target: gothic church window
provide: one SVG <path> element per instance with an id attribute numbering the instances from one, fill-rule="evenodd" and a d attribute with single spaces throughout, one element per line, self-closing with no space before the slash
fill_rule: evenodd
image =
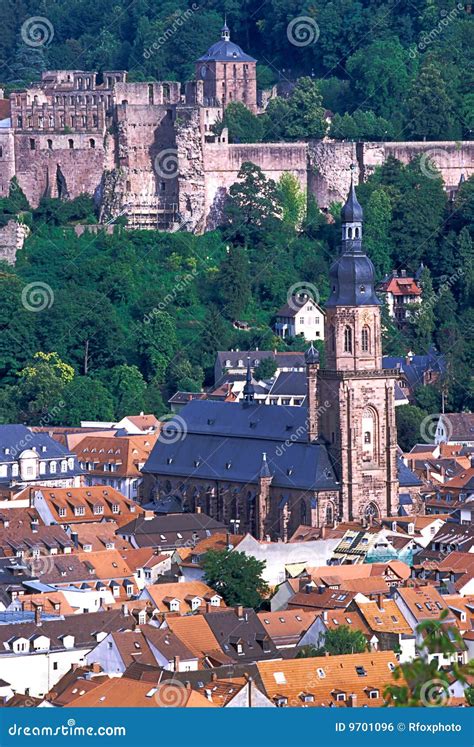
<path id="1" fill-rule="evenodd" d="M 351 327 L 347 326 L 344 329 L 344 352 L 352 353 L 352 331 Z"/>
<path id="2" fill-rule="evenodd" d="M 362 351 L 365 352 L 369 352 L 370 348 L 370 331 L 369 327 L 365 326 L 364 326 L 362 330 L 361 337 L 361 343 Z"/>

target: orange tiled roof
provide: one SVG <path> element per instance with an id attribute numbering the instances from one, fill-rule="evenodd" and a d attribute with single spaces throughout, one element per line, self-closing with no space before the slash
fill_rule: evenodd
<path id="1" fill-rule="evenodd" d="M 378 632 L 391 632 L 405 634 L 412 634 L 413 630 L 406 620 L 393 600 L 388 599 L 384 599 L 380 608 L 376 601 L 362 602 L 354 601 L 359 611 L 369 628 L 376 633 Z"/>
<path id="2" fill-rule="evenodd" d="M 167 624 L 170 630 L 177 635 L 190 650 L 199 658 L 206 657 L 207 654 L 220 650 L 218 641 L 217 640 L 203 615 L 187 616 L 177 617 L 169 616 L 167 619 Z"/>
<path id="3" fill-rule="evenodd" d="M 144 435 L 111 437 L 87 436 L 72 448 L 81 464 L 94 463 L 94 468 L 86 471 L 91 475 L 108 476 L 113 475 L 117 477 L 141 477 L 140 466 L 146 462 L 157 439 L 158 433 Z M 114 465 L 114 472 L 104 470 L 104 465 Z"/>
<path id="4" fill-rule="evenodd" d="M 157 584 L 147 586 L 146 590 L 155 606 L 159 611 L 166 612 L 170 612 L 170 601 L 177 598 L 180 602 L 179 614 L 184 614 L 192 611 L 192 606 L 191 601 L 192 597 L 197 597 L 202 598 L 201 611 L 205 611 L 205 602 L 217 593 L 204 583 L 200 581 L 191 581 L 189 582 L 184 582 Z M 225 603 L 221 599 L 220 607 L 226 607 Z"/>
<path id="5" fill-rule="evenodd" d="M 414 588 L 408 587 L 399 587 L 396 593 L 399 594 L 417 621 L 422 621 L 428 619 L 438 619 L 442 611 L 447 609 L 446 603 L 435 587 L 426 585 L 426 586 Z"/>
<path id="6" fill-rule="evenodd" d="M 120 526 L 130 521 L 135 517 L 144 513 L 143 509 L 133 501 L 124 497 L 116 488 L 99 486 L 62 488 L 54 488 L 46 486 L 37 486 L 36 490 L 40 490 L 55 520 L 58 524 L 82 523 L 92 521 L 96 522 L 105 519 L 114 519 Z M 77 515 L 76 510 L 79 506 L 82 513 Z"/>
<path id="7" fill-rule="evenodd" d="M 258 617 L 269 636 L 277 643 L 279 639 L 286 638 L 295 637 L 299 639 L 314 621 L 318 613 L 314 611 L 310 611 L 301 609 L 288 609 L 283 611 L 267 612 L 267 611 L 258 613 Z"/>
<path id="8" fill-rule="evenodd" d="M 350 703 L 350 695 L 356 695 L 356 706 L 380 706 L 384 704 L 383 692 L 386 686 L 393 682 L 392 670 L 398 665 L 394 651 L 384 651 L 336 656 L 331 656 L 275 661 L 261 661 L 256 664 L 268 697 L 278 704 L 292 706 L 332 706 L 347 707 Z"/>
<path id="9" fill-rule="evenodd" d="M 206 697 L 191 689 L 181 685 L 164 683 L 153 687 L 152 683 L 123 678 L 112 678 L 101 684 L 89 692 L 71 701 L 68 707 L 116 707 L 120 708 L 127 707 L 169 707 L 174 704 L 178 707 L 216 707 Z"/>
<path id="10" fill-rule="evenodd" d="M 51 591 L 53 592 L 44 593 L 23 595 L 18 598 L 22 605 L 23 610 L 28 611 L 34 610 L 41 606 L 44 613 L 48 614 L 67 615 L 75 614 L 76 610 L 71 606 L 62 592 L 58 591 Z"/>

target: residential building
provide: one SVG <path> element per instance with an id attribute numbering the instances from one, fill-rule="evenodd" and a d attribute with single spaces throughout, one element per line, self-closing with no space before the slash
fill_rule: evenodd
<path id="1" fill-rule="evenodd" d="M 190 513 L 173 513 L 160 516 L 156 516 L 148 510 L 144 515 L 137 518 L 121 527 L 118 531 L 119 535 L 131 543 L 134 548 L 153 547 L 161 551 L 173 551 L 180 547 L 192 547 L 200 541 L 217 533 L 222 533 L 225 529 L 223 524 L 202 512 Z"/>
<path id="2" fill-rule="evenodd" d="M 302 336 L 307 341 L 324 340 L 324 321 L 325 315 L 323 310 L 315 301 L 311 296 L 306 293 L 301 293 L 292 296 L 285 305 L 280 308 L 276 313 L 276 317 L 274 328 L 277 335 L 283 338 Z"/>
<path id="3" fill-rule="evenodd" d="M 470 447 L 474 447 L 474 413 L 447 413 L 440 415 L 435 434 L 435 444 L 445 443 L 450 444 L 462 444 Z"/>
<path id="4" fill-rule="evenodd" d="M 389 314 L 396 322 L 398 327 L 403 328 L 407 323 L 411 315 L 413 315 L 413 308 L 415 304 L 421 304 L 422 300 L 422 290 L 420 282 L 420 276 L 423 269 L 422 264 L 415 276 L 408 276 L 406 270 L 394 271 L 389 275 L 385 276 L 377 287 L 377 291 L 383 296 L 387 305 Z"/>
<path id="5" fill-rule="evenodd" d="M 174 583 L 161 583 L 145 586 L 138 599 L 150 601 L 152 609 L 166 614 L 171 613 L 177 613 L 181 615 L 192 613 L 201 613 L 208 609 L 225 607 L 222 597 L 206 584 L 200 581 L 184 582 Z"/>
<path id="6" fill-rule="evenodd" d="M 53 487 L 75 487 L 80 485 L 82 472 L 75 454 L 64 447 L 45 433 L 38 433 L 23 425 L 0 425 L 0 487 L 4 489 L 13 489 L 16 493 L 26 486 L 45 485 Z"/>
<path id="7" fill-rule="evenodd" d="M 157 433 L 150 433 L 145 436 L 127 436 L 105 437 L 88 435 L 74 446 L 74 451 L 85 474 L 84 481 L 87 486 L 101 485 L 115 488 L 127 498 L 135 501 L 141 496 L 142 469 L 149 456 L 157 438 Z"/>
<path id="8" fill-rule="evenodd" d="M 125 498 L 122 493 L 113 488 L 96 486 L 66 489 L 45 489 L 41 487 L 33 492 L 33 504 L 44 523 L 48 526 L 58 524 L 69 528 L 73 525 L 80 524 L 113 521 L 120 525 L 129 523 L 134 518 L 143 514 L 143 510 L 133 500 Z"/>

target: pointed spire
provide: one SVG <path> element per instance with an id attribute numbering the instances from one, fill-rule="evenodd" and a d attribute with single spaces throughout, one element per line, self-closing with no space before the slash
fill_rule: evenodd
<path id="1" fill-rule="evenodd" d="M 221 38 L 225 41 L 229 41 L 230 39 L 230 31 L 227 25 L 226 15 L 225 14 L 224 20 L 224 24 L 221 30 Z"/>
<path id="2" fill-rule="evenodd" d="M 354 183 L 354 177 L 355 165 L 351 164 L 351 181 L 348 196 L 346 202 L 341 211 L 341 219 L 343 223 L 361 223 L 363 220 L 363 211 L 356 195 Z"/>
<path id="3" fill-rule="evenodd" d="M 255 390 L 254 386 L 252 382 L 252 376 L 250 362 L 250 356 L 247 357 L 247 363 L 246 382 L 243 389 L 244 401 L 246 403 L 253 403 L 255 395 Z"/>
<path id="4" fill-rule="evenodd" d="M 306 365 L 316 364 L 319 363 L 319 352 L 314 346 L 313 342 L 311 342 L 310 346 L 305 353 L 305 361 Z"/>
<path id="5" fill-rule="evenodd" d="M 267 460 L 267 456 L 265 452 L 263 452 L 262 455 L 262 461 L 259 476 L 264 478 L 267 477 L 271 477 L 271 473 L 268 464 Z"/>

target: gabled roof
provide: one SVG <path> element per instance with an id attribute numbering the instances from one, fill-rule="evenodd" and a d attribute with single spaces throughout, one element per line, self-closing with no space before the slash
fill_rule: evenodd
<path id="1" fill-rule="evenodd" d="M 237 661 L 246 661 L 253 662 L 263 659 L 275 658 L 278 654 L 277 649 L 254 610 L 249 608 L 243 609 L 236 608 L 213 612 L 205 615 L 206 620 L 219 643 L 220 647 L 226 656 Z"/>
<path id="2" fill-rule="evenodd" d="M 147 586 L 144 590 L 143 595 L 149 595 L 155 608 L 162 612 L 170 612 L 170 602 L 175 599 L 180 601 L 179 610 L 179 614 L 185 614 L 193 611 L 191 600 L 196 597 L 202 600 L 200 607 L 201 613 L 205 608 L 206 602 L 217 594 L 213 589 L 206 584 L 200 581 L 191 581 L 187 582 L 167 583 L 154 584 Z M 221 598 L 220 606 L 225 607 L 225 604 Z"/>
<path id="3" fill-rule="evenodd" d="M 190 689 L 173 684 L 160 684 L 154 687 L 150 683 L 129 679 L 125 677 L 117 678 L 115 677 L 107 680 L 89 692 L 69 703 L 69 707 L 100 707 L 105 708 L 112 707 L 123 708 L 124 704 L 128 707 L 142 708 L 147 707 L 169 707 L 170 701 L 180 707 L 214 707 L 213 703 L 209 702 L 204 696 Z"/>
<path id="4" fill-rule="evenodd" d="M 468 441 L 474 441 L 474 413 L 446 413 L 441 416 L 447 424 L 447 428 L 449 435 L 449 440 L 460 439 Z"/>
<path id="5" fill-rule="evenodd" d="M 388 684 L 393 684 L 393 671 L 397 665 L 397 659 L 393 650 L 367 653 L 335 656 L 305 658 L 277 661 L 258 662 L 257 665 L 267 696 L 275 702 L 279 699 L 283 699 L 287 705 L 295 707 L 302 706 L 314 707 L 327 706 L 346 707 L 350 705 L 365 706 L 384 706 L 383 692 Z M 356 701 L 350 701 L 350 695 L 356 695 Z M 402 684 L 404 680 L 399 680 L 397 684 Z M 338 693 L 341 699 L 336 698 Z"/>

